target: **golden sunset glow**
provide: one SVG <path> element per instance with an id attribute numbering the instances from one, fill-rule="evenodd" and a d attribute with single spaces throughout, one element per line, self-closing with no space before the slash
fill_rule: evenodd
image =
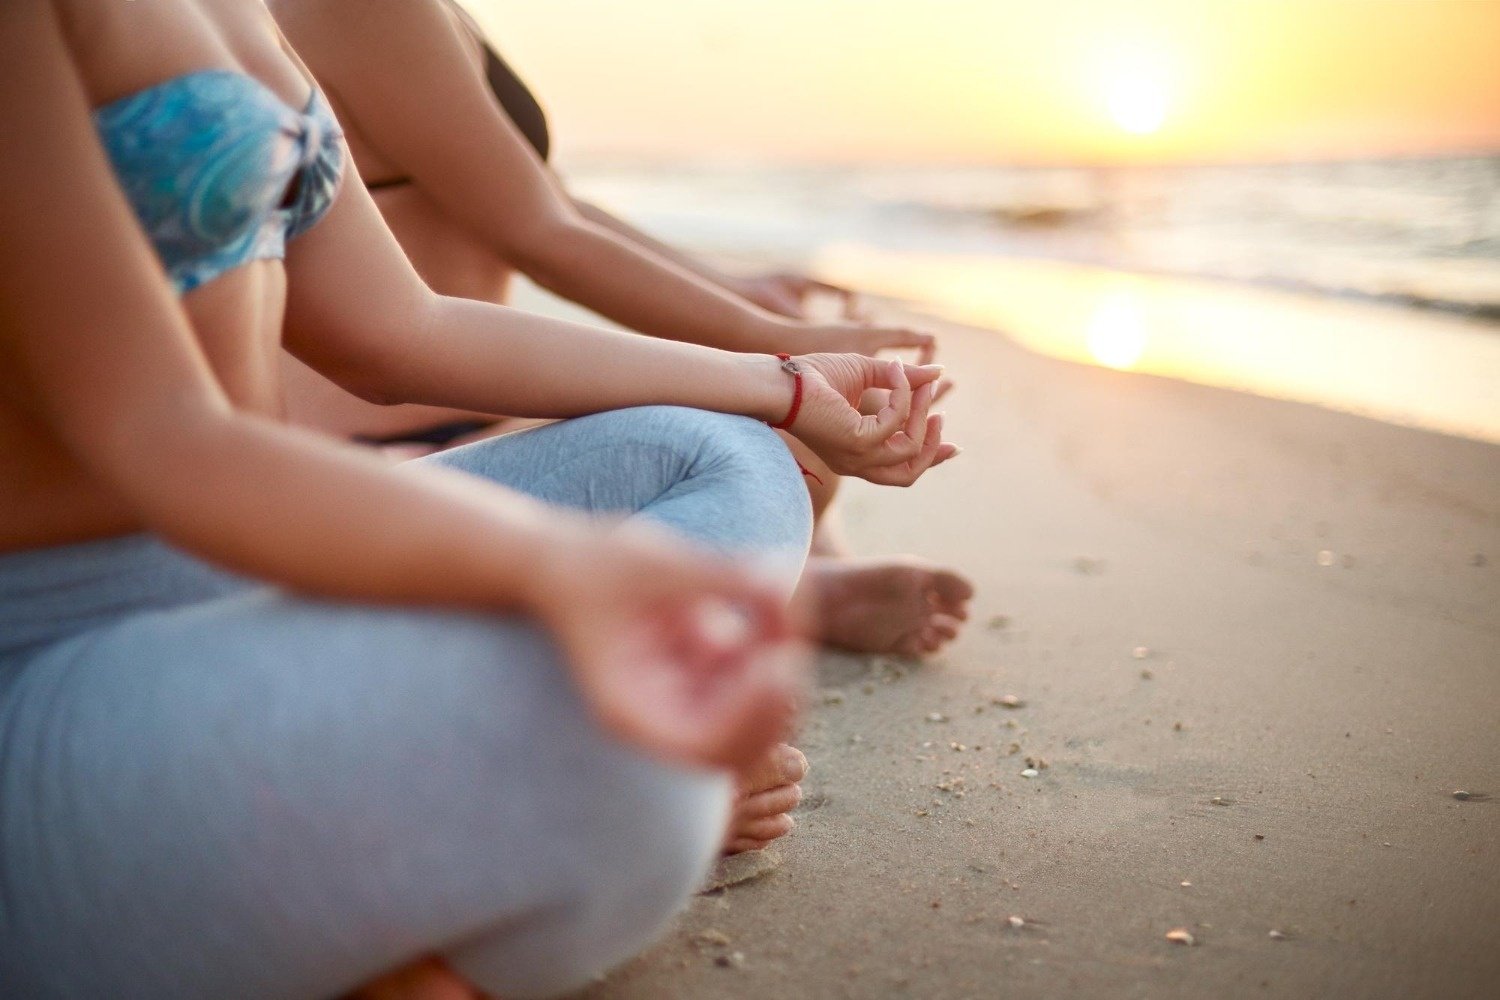
<path id="1" fill-rule="evenodd" d="M 1259 0 L 1255 2 L 1055 0 L 1046 4 L 1021 0 L 825 0 L 765 0 L 751 7 L 686 0 L 639 0 L 625 5 L 587 0 L 467 0 L 508 56 L 541 92 L 556 122 L 562 151 L 802 160 L 1045 161 L 1314 157 L 1500 148 L 1500 0 Z"/>
<path id="2" fill-rule="evenodd" d="M 1169 85 L 1164 60 L 1148 51 L 1126 52 L 1108 55 L 1102 60 L 1101 87 L 1109 117 L 1121 129 L 1131 134 L 1144 136 L 1157 133 L 1167 120 L 1169 104 Z"/>
<path id="3" fill-rule="evenodd" d="M 1280 293 L 1191 279 L 1124 273 L 1103 268 L 1041 260 L 976 259 L 962 254 L 893 254 L 850 245 L 828 249 L 820 261 L 822 273 L 856 287 L 881 287 L 893 295 L 924 303 L 948 318 L 1002 331 L 1026 348 L 1070 361 L 1149 374 L 1310 403 L 1500 444 L 1500 409 L 1494 405 L 1494 373 L 1500 370 L 1500 341 L 1491 324 L 1457 316 Z"/>
<path id="4" fill-rule="evenodd" d="M 1137 364 L 1146 348 L 1147 332 L 1140 304 L 1135 294 L 1130 289 L 1114 289 L 1099 298 L 1088 323 L 1086 337 L 1088 351 L 1099 364 L 1120 370 L 1128 370 Z"/>
<path id="5" fill-rule="evenodd" d="M 1111 85 L 1107 100 L 1112 119 L 1125 131 L 1140 135 L 1147 135 L 1159 131 L 1165 121 L 1167 113 L 1167 97 L 1161 85 L 1147 79 L 1136 77 L 1119 79 Z"/>

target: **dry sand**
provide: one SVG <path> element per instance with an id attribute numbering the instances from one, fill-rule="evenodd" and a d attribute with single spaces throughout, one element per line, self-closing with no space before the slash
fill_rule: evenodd
<path id="1" fill-rule="evenodd" d="M 805 800 L 779 866 L 758 879 L 698 899 L 663 943 L 586 994 L 592 1000 L 743 997 L 1493 997 L 1500 987 L 1500 448 L 1285 402 L 1039 357 L 987 331 L 944 326 L 943 355 L 961 384 L 945 406 L 965 455 L 906 493 L 856 486 L 845 493 L 850 537 L 860 553 L 917 552 L 963 567 L 980 586 L 974 622 L 950 652 L 923 666 L 828 654 L 819 665 L 820 695 L 798 741 L 813 762 Z M 1028 755 L 1048 763 L 1035 780 L 1021 777 Z M 1191 947 L 1166 940 L 1179 927 L 1193 935 Z M 1014 710 L 994 703 L 1008 693 L 1025 701 Z M 1458 789 L 1497 797 L 1456 801 Z"/>

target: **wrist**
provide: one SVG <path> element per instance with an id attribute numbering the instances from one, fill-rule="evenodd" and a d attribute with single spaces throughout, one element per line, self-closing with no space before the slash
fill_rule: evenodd
<path id="1" fill-rule="evenodd" d="M 558 511 L 531 533 L 531 549 L 526 560 L 527 571 L 520 598 L 523 610 L 550 626 L 558 613 L 567 613 L 569 591 L 581 572 L 586 572 L 589 547 L 598 543 L 601 536 L 597 526 L 587 519 L 573 513 Z"/>
<path id="2" fill-rule="evenodd" d="M 793 407 L 796 386 L 794 377 L 784 370 L 782 361 L 773 354 L 743 355 L 749 386 L 749 406 L 743 410 L 744 414 L 772 425 L 784 422 Z"/>

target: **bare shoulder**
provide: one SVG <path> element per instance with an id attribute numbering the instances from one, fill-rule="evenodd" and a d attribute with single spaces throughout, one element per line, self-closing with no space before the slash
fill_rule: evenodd
<path id="1" fill-rule="evenodd" d="M 446 23 L 450 11 L 444 0 L 267 0 L 270 11 L 287 33 L 319 37 L 328 44 L 336 44 L 341 40 L 357 40 L 377 32 L 384 34 L 396 27 L 407 30 Z"/>
<path id="2" fill-rule="evenodd" d="M 0 95 L 0 104 L 25 99 L 22 95 L 46 83 L 38 71 L 41 66 L 57 67 L 72 62 L 62 15 L 52 0 L 7 0 L 0 4 Z"/>
<path id="3" fill-rule="evenodd" d="M 467 57 L 459 65 L 473 65 L 478 54 L 467 50 L 472 47 L 471 33 L 455 7 L 445 0 L 270 0 L 270 8 L 285 35 L 316 73 L 332 90 L 367 90 L 371 82 L 395 74 L 409 84 L 451 72 L 455 51 Z"/>

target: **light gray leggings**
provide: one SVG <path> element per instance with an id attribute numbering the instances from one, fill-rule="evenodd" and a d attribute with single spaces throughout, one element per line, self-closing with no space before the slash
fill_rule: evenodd
<path id="1" fill-rule="evenodd" d="M 438 950 L 482 988 L 510 1000 L 565 992 L 646 946 L 684 902 L 717 853 L 729 797 L 723 777 L 658 765 L 602 734 L 580 703 L 548 638 L 526 619 L 364 607 L 302 599 L 221 573 L 144 535 L 0 556 L 0 998 L 311 999 L 330 997 L 418 955 Z M 719 548 L 778 557 L 791 587 L 810 537 L 810 505 L 795 464 L 772 431 L 750 420 L 676 408 L 639 408 L 549 425 L 427 459 L 575 508 L 639 513 Z"/>

